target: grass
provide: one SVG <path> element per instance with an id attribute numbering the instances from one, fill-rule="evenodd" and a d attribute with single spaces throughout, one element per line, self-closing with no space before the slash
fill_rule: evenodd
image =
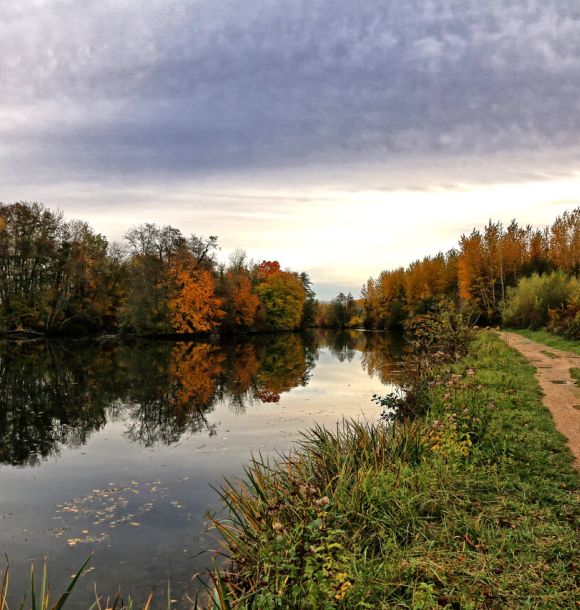
<path id="1" fill-rule="evenodd" d="M 31 564 L 30 587 L 28 598 L 25 596 L 22 600 L 19 606 L 19 610 L 24 610 L 28 602 L 30 610 L 61 610 L 65 606 L 70 595 L 74 589 L 78 580 L 85 570 L 90 560 L 90 556 L 84 563 L 78 571 L 72 578 L 68 586 L 62 595 L 54 601 L 51 600 L 50 589 L 47 579 L 47 567 L 45 562 L 43 566 L 43 570 L 40 583 L 40 590 L 37 590 L 34 568 L 34 563 Z M 7 566 L 0 578 L 0 610 L 9 610 L 8 599 L 10 576 L 10 571 Z"/>
<path id="2" fill-rule="evenodd" d="M 79 579 L 84 573 L 91 558 L 90 556 L 73 577 L 63 594 L 54 601 L 51 597 L 50 587 L 47 577 L 47 565 L 45 559 L 40 584 L 40 589 L 38 589 L 35 574 L 34 563 L 31 563 L 29 591 L 23 596 L 17 610 L 62 610 L 69 605 L 69 597 L 73 592 Z M 153 593 L 151 593 L 143 604 L 137 604 L 130 598 L 124 601 L 119 590 L 115 596 L 105 598 L 95 593 L 95 600 L 91 605 L 87 606 L 87 610 L 148 610 L 152 607 Z M 11 610 L 8 601 L 10 589 L 10 569 L 8 566 L 0 575 L 0 610 Z M 166 603 L 162 606 L 168 610 L 172 609 L 171 592 L 168 585 Z M 191 601 L 191 610 L 199 609 L 197 598 Z M 76 606 L 80 604 L 77 599 Z"/>
<path id="3" fill-rule="evenodd" d="M 215 524 L 222 536 L 230 567 L 216 572 L 213 608 L 299 609 L 364 608 L 573 608 L 579 600 L 577 526 L 580 517 L 579 476 L 571 465 L 572 457 L 542 401 L 533 368 L 492 333 L 479 333 L 469 357 L 444 371 L 432 392 L 427 416 L 406 424 L 364 424 L 345 422 L 333 431 L 315 428 L 304 435 L 298 452 L 273 464 L 259 458 L 248 466 L 244 480 L 227 483 L 222 492 L 231 520 Z"/>
<path id="4" fill-rule="evenodd" d="M 570 339 L 557 335 L 551 333 L 545 329 L 538 330 L 522 329 L 505 329 L 521 335 L 537 342 L 553 348 L 574 353 L 580 355 L 580 341 Z"/>
<path id="5" fill-rule="evenodd" d="M 571 368 L 570 370 L 570 374 L 574 382 L 577 387 L 580 387 L 580 368 Z"/>

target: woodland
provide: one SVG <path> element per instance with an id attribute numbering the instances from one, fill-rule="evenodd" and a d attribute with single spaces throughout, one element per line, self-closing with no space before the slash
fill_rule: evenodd
<path id="1" fill-rule="evenodd" d="M 513 327 L 530 328 L 548 327 L 552 332 L 576 339 L 580 339 L 580 284 L 577 277 L 580 272 L 580 207 L 558 216 L 551 225 L 543 229 L 520 225 L 514 220 L 506 227 L 500 222 L 489 221 L 483 230 L 474 229 L 471 233 L 462 235 L 455 249 L 417 260 L 405 268 L 383 271 L 375 278 L 370 278 L 362 287 L 362 298 L 357 300 L 350 295 L 339 294 L 331 303 L 318 305 L 318 325 L 388 329 L 402 327 L 408 318 L 429 312 L 450 301 L 474 322 L 480 325 L 494 325 L 502 323 Z"/>
<path id="2" fill-rule="evenodd" d="M 554 333 L 580 339 L 580 207 L 562 214 L 548 227 L 541 229 L 513 221 L 507 226 L 495 221 L 460 237 L 457 248 L 412 262 L 408 267 L 384 271 L 363 285 L 360 299 L 341 293 L 330 302 L 317 302 L 309 274 L 282 268 L 276 260 L 256 262 L 249 260 L 243 250 L 237 250 L 226 265 L 217 261 L 218 237 L 186 236 L 176 227 L 145 224 L 128 229 L 122 243 L 110 243 L 85 222 L 66 220 L 62 214 L 37 203 L 0 204 L 0 333 L 87 334 L 120 332 L 139 335 L 172 336 L 205 334 L 290 331 L 312 326 L 381 329 L 403 328 L 406 319 L 435 310 L 450 301 L 478 325 L 507 324 L 514 327 L 531 328 L 547 327 Z"/>
<path id="3" fill-rule="evenodd" d="M 218 248 L 217 237 L 185 236 L 175 227 L 144 224 L 127 230 L 122 244 L 110 243 L 85 222 L 65 220 L 61 213 L 49 210 L 40 203 L 18 203 L 0 206 L 0 330 L 7 333 L 79 334 L 121 332 L 142 335 L 193 335 L 202 333 L 257 331 L 289 331 L 310 324 L 313 320 L 314 296 L 308 274 L 282 270 L 277 261 L 250 262 L 241 250 L 233 254 L 228 265 L 218 264 L 215 255 Z"/>

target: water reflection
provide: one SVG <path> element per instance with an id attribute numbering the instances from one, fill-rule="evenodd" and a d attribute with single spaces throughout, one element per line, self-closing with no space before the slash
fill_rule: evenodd
<path id="1" fill-rule="evenodd" d="M 379 333 L 319 331 L 306 334 L 288 334 L 252 337 L 242 341 L 213 343 L 207 342 L 46 342 L 6 343 L 0 346 L 0 464 L 32 466 L 49 457 L 57 457 L 64 447 L 77 447 L 86 443 L 91 434 L 103 428 L 108 421 L 122 421 L 127 439 L 147 447 L 160 443 L 166 445 L 177 443 L 184 434 L 215 433 L 215 424 L 209 424 L 207 416 L 217 404 L 226 402 L 229 408 L 243 414 L 250 403 L 277 403 L 283 393 L 308 384 L 321 348 L 327 348 L 338 361 L 351 360 L 357 352 L 362 352 L 362 366 L 371 375 L 376 375 L 384 382 L 393 379 L 399 345 L 392 337 Z"/>

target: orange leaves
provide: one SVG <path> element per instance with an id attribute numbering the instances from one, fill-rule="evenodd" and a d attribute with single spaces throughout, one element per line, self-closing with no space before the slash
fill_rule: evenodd
<path id="1" fill-rule="evenodd" d="M 580 273 L 580 207 L 558 217 L 550 228 L 542 230 L 520 225 L 514 220 L 505 228 L 501 222 L 490 222 L 481 230 L 474 229 L 471 233 L 460 238 L 458 250 L 416 261 L 406 268 L 382 272 L 377 280 L 370 279 L 362 290 L 366 314 L 366 323 L 371 326 L 380 327 L 400 324 L 405 315 L 428 310 L 441 299 L 450 298 L 463 300 L 471 312 L 483 315 L 488 322 L 498 321 L 508 287 L 517 285 L 522 276 L 559 269 L 573 275 Z"/>
<path id="2" fill-rule="evenodd" d="M 281 271 L 280 264 L 276 261 L 264 261 L 257 267 L 256 274 L 259 279 L 264 280 L 272 275 Z"/>
<path id="3" fill-rule="evenodd" d="M 229 294 L 229 304 L 231 312 L 231 321 L 235 327 L 248 327 L 252 325 L 260 302 L 258 297 L 253 292 L 252 282 L 246 272 L 230 270 L 226 273 L 226 278 Z"/>
<path id="4" fill-rule="evenodd" d="M 170 269 L 169 273 L 174 285 L 174 296 L 170 299 L 168 304 L 171 315 L 171 323 L 175 332 L 184 334 L 204 332 L 214 330 L 224 315 L 222 308 L 222 300 L 215 293 L 215 281 L 211 272 L 206 270 L 194 271 L 188 269 L 181 261 Z"/>

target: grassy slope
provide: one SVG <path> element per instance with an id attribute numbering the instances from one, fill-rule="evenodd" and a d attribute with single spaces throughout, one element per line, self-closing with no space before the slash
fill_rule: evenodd
<path id="1" fill-rule="evenodd" d="M 244 513 L 243 536 L 233 533 L 236 578 L 230 578 L 221 588 L 228 589 L 233 607 L 274 608 L 573 608 L 579 598 L 578 582 L 577 527 L 580 518 L 579 477 L 571 466 L 571 456 L 542 401 L 531 366 L 490 332 L 479 334 L 471 355 L 448 372 L 455 374 L 433 391 L 433 404 L 427 418 L 398 429 L 349 426 L 342 434 L 314 431 L 305 437 L 303 455 L 291 465 L 270 469 L 254 464 L 248 484 L 250 496 L 230 490 L 229 502 Z"/>
<path id="2" fill-rule="evenodd" d="M 539 343 L 541 343 L 550 347 L 567 351 L 580 355 L 580 341 L 577 341 L 556 335 L 555 335 L 544 329 L 540 330 L 520 329 L 505 329 L 521 335 Z"/>

